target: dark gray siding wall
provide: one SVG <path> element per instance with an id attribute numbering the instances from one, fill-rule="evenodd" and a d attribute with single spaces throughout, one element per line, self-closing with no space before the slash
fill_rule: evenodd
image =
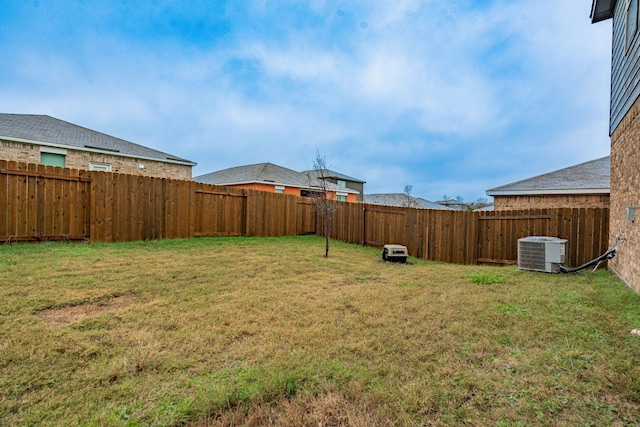
<path id="1" fill-rule="evenodd" d="M 613 23 L 612 81 L 611 96 L 610 133 L 611 135 L 640 94 L 640 34 L 637 34 L 630 46 L 626 46 L 626 16 L 627 0 L 617 1 L 615 8 Z"/>

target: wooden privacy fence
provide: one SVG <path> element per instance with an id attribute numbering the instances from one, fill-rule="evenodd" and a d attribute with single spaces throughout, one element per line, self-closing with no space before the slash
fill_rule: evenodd
<path id="1" fill-rule="evenodd" d="M 90 236 L 90 194 L 91 180 L 74 170 L 39 165 L 0 161 L 0 238 L 4 241 L 71 240 L 83 240 Z"/>
<path id="2" fill-rule="evenodd" d="M 487 212 L 478 217 L 478 262 L 488 262 L 509 263 L 517 259 L 517 239 L 528 236 L 551 236 L 567 239 L 566 253 L 568 265 L 572 267 L 583 264 L 601 255 L 608 249 L 609 239 L 609 208 L 577 208 L 569 209 L 559 209 L 519 210 L 495 212 Z"/>
<path id="3" fill-rule="evenodd" d="M 108 242 L 210 236 L 276 236 L 316 233 L 316 218 L 312 202 L 298 197 L 257 191 L 215 186 L 194 182 L 102 172 L 80 171 L 39 165 L 0 161 L 0 241 L 75 240 L 89 239 L 93 242 Z"/>
<path id="4" fill-rule="evenodd" d="M 354 217 L 354 207 L 337 203 L 332 223 L 332 238 L 379 247 L 388 243 L 405 245 L 413 257 L 438 261 L 463 264 L 490 263 L 495 264 L 514 264 L 517 259 L 517 239 L 529 236 L 551 236 L 567 239 L 567 265 L 573 267 L 587 262 L 604 253 L 608 248 L 609 224 L 609 208 L 572 208 L 516 210 L 491 212 L 448 211 L 366 205 L 360 205 L 360 219 Z"/>
<path id="5" fill-rule="evenodd" d="M 188 181 L 144 177 L 97 172 L 91 172 L 91 197 L 94 210 L 91 214 L 91 241 L 102 241 L 106 242 L 174 238 L 214 236 L 253 236 L 266 237 L 315 233 L 315 215 L 311 202 L 301 201 L 299 197 L 257 191 L 216 186 Z"/>
<path id="6" fill-rule="evenodd" d="M 286 195 L 204 184 L 195 182 L 100 172 L 80 171 L 39 165 L 0 161 L 0 241 L 73 240 L 89 239 L 93 242 L 107 242 L 206 236 L 276 236 L 310 234 L 322 234 L 324 219 L 315 212 L 312 199 Z M 353 243 L 380 247 L 388 242 L 408 246 L 410 255 L 424 259 L 463 264 L 488 263 L 515 263 L 517 256 L 517 238 L 534 235 L 554 236 L 567 239 L 567 266 L 577 266 L 605 253 L 608 243 L 609 209 L 552 209 L 493 212 L 461 212 L 392 207 L 340 202 L 333 202 L 330 230 L 332 238 Z"/>

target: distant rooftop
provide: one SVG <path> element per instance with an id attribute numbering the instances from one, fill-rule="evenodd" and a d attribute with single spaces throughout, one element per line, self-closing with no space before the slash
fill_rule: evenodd
<path id="1" fill-rule="evenodd" d="M 610 194 L 610 156 L 601 158 L 526 179 L 487 190 L 487 195 L 492 196 L 523 195 L 568 194 Z"/>
<path id="2" fill-rule="evenodd" d="M 305 173 L 296 171 L 271 163 L 260 163 L 258 164 L 246 165 L 229 168 L 194 177 L 193 180 L 199 182 L 216 185 L 234 185 L 256 183 L 264 183 L 292 187 L 317 189 L 318 185 L 313 176 L 309 176 Z M 329 190 L 357 194 L 358 191 L 343 187 L 339 187 L 333 184 L 329 183 Z"/>
<path id="3" fill-rule="evenodd" d="M 194 162 L 118 138 L 45 115 L 15 114 L 0 113 L 0 139 L 42 145 L 74 149 L 84 151 L 101 152 L 129 157 L 195 166 Z"/>
<path id="4" fill-rule="evenodd" d="M 363 184 L 367 182 L 332 170 L 327 169 L 324 171 L 327 178 L 332 178 L 340 180 L 355 182 Z M 318 171 L 314 169 L 301 172 L 304 174 L 309 174 L 313 176 L 317 175 Z"/>
<path id="5" fill-rule="evenodd" d="M 408 203 L 412 205 L 409 207 L 414 207 L 426 209 L 451 210 L 451 208 L 430 201 L 426 199 L 409 196 L 409 200 L 405 193 L 380 193 L 376 194 L 365 194 L 364 203 L 371 204 L 389 206 L 407 207 Z"/>
<path id="6" fill-rule="evenodd" d="M 447 206 L 448 205 L 465 205 L 469 204 L 461 200 L 449 198 L 449 199 L 437 201 L 436 203 Z"/>

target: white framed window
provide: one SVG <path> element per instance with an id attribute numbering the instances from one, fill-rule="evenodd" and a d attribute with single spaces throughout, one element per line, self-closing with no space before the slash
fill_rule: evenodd
<path id="1" fill-rule="evenodd" d="M 345 193 L 337 193 L 336 196 L 336 200 L 339 201 L 346 202 L 347 200 L 347 194 Z"/>
<path id="2" fill-rule="evenodd" d="M 341 187 L 346 187 L 346 181 L 344 180 L 337 180 L 337 185 Z"/>
<path id="3" fill-rule="evenodd" d="M 626 49 L 628 50 L 633 42 L 635 37 L 638 32 L 638 21 L 639 5 L 638 7 L 639 0 L 628 0 L 627 8 L 626 13 Z"/>
<path id="4" fill-rule="evenodd" d="M 92 171 L 98 171 L 111 172 L 112 170 L 112 165 L 108 163 L 94 162 L 90 162 L 89 166 L 89 170 Z"/>
<path id="5" fill-rule="evenodd" d="M 283 186 L 275 186 L 275 193 L 282 194 L 284 194 L 285 190 L 285 187 Z"/>

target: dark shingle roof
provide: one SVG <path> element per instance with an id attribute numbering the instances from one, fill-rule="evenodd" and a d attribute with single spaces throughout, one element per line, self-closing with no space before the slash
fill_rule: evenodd
<path id="1" fill-rule="evenodd" d="M 468 204 L 461 200 L 449 198 L 449 199 L 437 201 L 436 203 L 446 206 L 457 205 L 459 206 L 468 205 Z"/>
<path id="2" fill-rule="evenodd" d="M 487 195 L 493 196 L 516 195 L 568 194 L 609 194 L 610 186 L 610 156 L 601 158 L 562 169 L 487 190 Z"/>
<path id="3" fill-rule="evenodd" d="M 257 164 L 238 166 L 229 168 L 194 177 L 194 181 L 218 185 L 225 185 L 247 183 L 265 182 L 300 187 L 306 187 L 310 184 L 301 173 L 270 163 L 262 163 Z"/>
<path id="4" fill-rule="evenodd" d="M 117 155 L 148 159 L 171 163 L 185 164 L 192 166 L 196 163 L 182 158 L 86 128 L 58 119 L 45 115 L 13 114 L 0 114 L 0 138 L 44 145 L 58 146 L 85 151 L 102 151 Z"/>
<path id="5" fill-rule="evenodd" d="M 329 178 L 333 178 L 339 180 L 349 181 L 359 183 L 365 184 L 366 182 L 359 179 L 355 178 L 349 176 L 332 170 L 326 169 L 324 172 L 325 177 Z M 309 174 L 313 176 L 318 174 L 318 170 L 309 170 L 301 172 L 304 174 Z"/>
<path id="6" fill-rule="evenodd" d="M 405 207 L 407 206 L 407 195 L 403 193 L 379 193 L 377 194 L 369 194 L 365 195 L 364 202 L 368 204 Z M 412 201 L 412 207 L 428 209 L 448 210 L 452 210 L 451 208 L 432 202 L 426 199 L 414 197 L 410 196 Z"/>
<path id="7" fill-rule="evenodd" d="M 255 183 L 265 183 L 284 186 L 302 188 L 316 188 L 319 186 L 305 173 L 299 172 L 270 163 L 261 163 L 257 164 L 239 166 L 221 170 L 198 176 L 193 178 L 194 181 L 210 184 L 219 185 L 233 185 Z M 329 190 L 357 194 L 358 192 L 354 190 L 342 187 L 329 183 Z"/>

